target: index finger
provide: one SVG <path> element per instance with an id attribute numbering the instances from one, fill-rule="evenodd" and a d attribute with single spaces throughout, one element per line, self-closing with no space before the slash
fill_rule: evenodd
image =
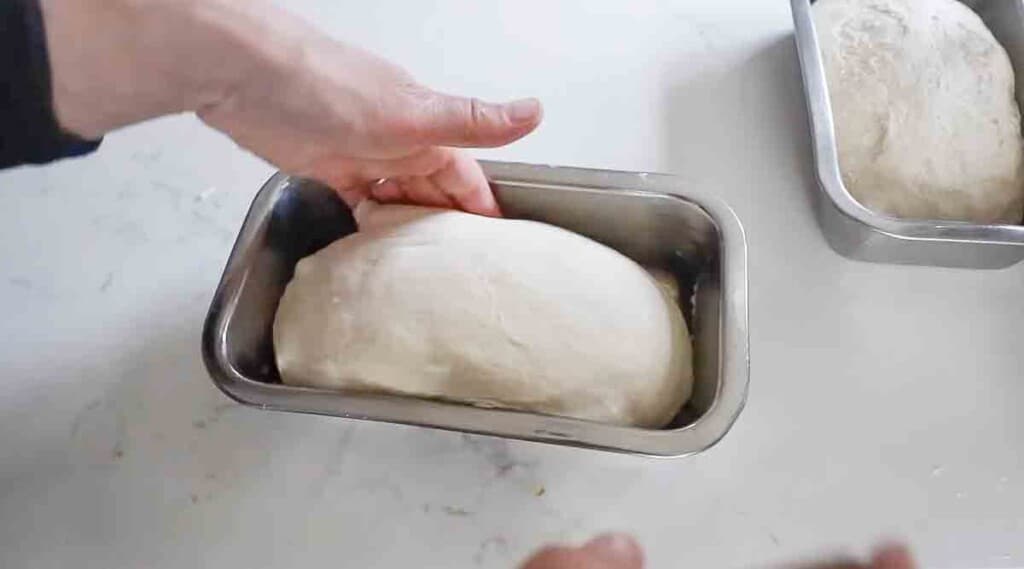
<path id="1" fill-rule="evenodd" d="M 452 153 L 450 158 L 442 168 L 430 176 L 431 181 L 443 192 L 449 196 L 458 207 L 468 212 L 494 217 L 501 217 L 502 213 L 489 182 L 479 163 L 465 151 L 458 149 L 447 149 Z"/>

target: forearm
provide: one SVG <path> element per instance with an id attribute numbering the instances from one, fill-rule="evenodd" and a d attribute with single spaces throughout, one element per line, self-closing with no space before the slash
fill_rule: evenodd
<path id="1" fill-rule="evenodd" d="M 439 93 L 419 84 L 401 67 L 333 38 L 267 0 L 38 0 L 42 4 L 51 63 L 54 113 L 64 130 L 94 139 L 118 127 L 166 114 L 194 111 L 203 121 L 287 173 L 313 178 L 332 186 L 353 203 L 370 194 L 383 201 L 408 201 L 430 205 L 456 205 L 478 214 L 497 215 L 499 210 L 481 167 L 467 154 L 451 147 L 502 146 L 527 134 L 539 125 L 542 113 L 538 100 L 526 99 L 503 105 Z"/>
<path id="2" fill-rule="evenodd" d="M 289 16 L 279 9 L 261 1 L 229 0 L 41 0 L 52 73 L 53 102 L 56 115 L 65 129 L 88 138 L 96 138 L 116 128 L 158 116 L 199 109 L 222 101 L 240 84 L 295 55 L 300 44 L 299 23 L 288 23 Z"/>
<path id="3" fill-rule="evenodd" d="M 35 0 L 6 0 L 0 3 L 0 168 L 27 163 L 42 163 L 58 158 L 83 154 L 95 148 L 99 142 L 84 140 L 67 132 L 56 120 L 51 103 L 50 72 L 42 16 Z"/>

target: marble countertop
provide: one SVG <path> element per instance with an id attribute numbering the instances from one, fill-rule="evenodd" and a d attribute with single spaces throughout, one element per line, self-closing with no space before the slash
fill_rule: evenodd
<path id="1" fill-rule="evenodd" d="M 213 387 L 200 360 L 200 332 L 205 311 L 248 203 L 272 169 L 188 116 L 164 119 L 110 135 L 94 157 L 0 173 L 0 370 L 0 566 L 7 567 L 388 567 L 509 567 L 545 541 L 582 538 L 609 528 L 633 531 L 647 547 L 652 567 L 767 567 L 833 552 L 862 553 L 879 538 L 908 539 L 928 567 L 1024 567 L 1024 348 L 1024 265 L 993 272 L 872 265 L 845 260 L 827 248 L 808 201 L 816 189 L 788 4 L 782 0 L 723 0 L 712 2 L 565 0 L 560 2 L 477 0 L 342 2 L 304 0 L 287 3 L 339 36 L 399 61 L 435 88 L 496 99 L 535 94 L 546 103 L 546 122 L 535 135 L 508 148 L 479 153 L 486 158 L 677 174 L 691 187 L 716 191 L 734 208 L 747 230 L 750 257 L 751 387 L 747 407 L 726 439 L 694 458 L 660 461 L 394 426 L 266 412 L 235 405 Z"/>

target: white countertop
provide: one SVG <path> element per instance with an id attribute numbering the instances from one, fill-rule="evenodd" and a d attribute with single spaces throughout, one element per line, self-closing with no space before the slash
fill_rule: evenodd
<path id="1" fill-rule="evenodd" d="M 248 203 L 271 169 L 188 116 L 166 119 L 111 135 L 92 158 L 0 174 L 0 370 L 0 567 L 121 567 L 509 567 L 545 541 L 582 538 L 609 528 L 634 531 L 648 549 L 652 567 L 764 567 L 834 551 L 860 553 L 886 535 L 911 541 L 928 567 L 1024 567 L 1024 291 L 1024 265 L 995 273 L 872 265 L 845 260 L 826 247 L 808 203 L 815 186 L 789 10 L 785 0 L 682 2 L 645 0 L 358 2 L 292 1 L 287 4 L 315 18 L 333 33 L 398 60 L 435 88 L 499 99 L 536 94 L 546 104 L 546 122 L 534 136 L 511 147 L 480 154 L 489 158 L 678 174 L 689 186 L 715 190 L 731 204 L 746 227 L 749 245 L 752 372 L 748 405 L 728 437 L 696 458 L 659 461 L 400 427 L 266 412 L 240 407 L 214 389 L 200 360 L 200 331 L 205 311 Z"/>

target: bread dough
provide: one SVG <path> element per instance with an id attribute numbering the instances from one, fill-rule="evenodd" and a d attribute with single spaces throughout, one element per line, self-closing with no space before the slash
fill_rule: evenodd
<path id="1" fill-rule="evenodd" d="M 364 202 L 355 213 L 361 230 L 300 261 L 280 303 L 273 328 L 276 361 L 284 384 L 401 394 L 546 413 L 622 425 L 658 427 L 670 422 L 692 391 L 692 367 L 689 334 L 677 305 L 639 265 L 616 251 L 567 230 L 532 221 L 487 218 L 454 211 Z"/>
<path id="2" fill-rule="evenodd" d="M 956 0 L 819 0 L 812 9 L 825 67 L 835 125 L 842 178 L 851 195 L 868 208 L 898 217 L 973 221 L 1021 223 L 1024 206 L 1024 175 L 1020 115 L 1014 96 L 1014 74 L 1006 52 L 975 13 Z"/>

